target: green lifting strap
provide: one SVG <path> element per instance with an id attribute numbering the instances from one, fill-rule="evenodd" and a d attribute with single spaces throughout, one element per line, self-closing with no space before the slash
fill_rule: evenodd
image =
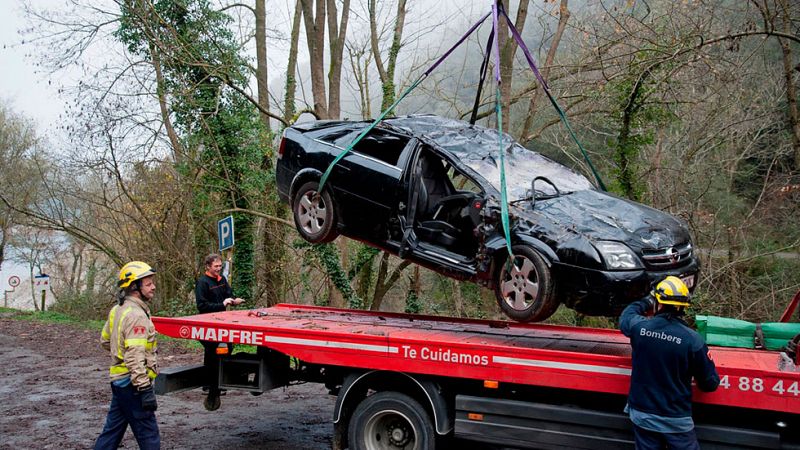
<path id="1" fill-rule="evenodd" d="M 363 131 L 357 136 L 355 140 L 331 162 L 321 178 L 318 190 L 320 194 L 334 166 L 348 153 L 353 149 L 355 145 L 379 123 L 384 119 L 386 115 L 390 112 L 414 89 L 427 77 L 427 74 L 423 74 L 391 105 Z"/>
<path id="2" fill-rule="evenodd" d="M 505 152 L 503 146 L 502 116 L 501 99 L 501 92 L 498 85 L 496 91 L 496 99 L 495 106 L 497 119 L 500 167 L 501 201 L 501 219 L 507 248 L 509 255 L 509 261 L 513 260 L 513 255 L 511 247 L 510 228 L 510 224 L 508 207 L 504 157 Z"/>

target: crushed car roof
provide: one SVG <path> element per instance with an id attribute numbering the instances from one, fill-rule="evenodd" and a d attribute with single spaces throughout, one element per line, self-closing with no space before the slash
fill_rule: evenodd
<path id="1" fill-rule="evenodd" d="M 441 148 L 457 155 L 461 158 L 471 159 L 489 156 L 497 150 L 498 140 L 497 130 L 491 129 L 476 125 L 471 125 L 465 122 L 433 115 L 416 115 L 390 119 L 386 119 L 384 122 L 394 128 L 402 130 L 411 135 L 424 137 Z M 503 147 L 514 145 L 515 141 L 508 135 L 503 133 Z"/>

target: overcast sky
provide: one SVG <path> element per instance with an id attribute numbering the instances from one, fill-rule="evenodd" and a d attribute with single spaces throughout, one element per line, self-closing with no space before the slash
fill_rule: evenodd
<path id="1" fill-rule="evenodd" d="M 42 128 L 49 128 L 57 121 L 59 113 L 63 110 L 63 104 L 58 97 L 56 85 L 48 84 L 47 75 L 36 73 L 33 60 L 25 57 L 26 52 L 31 51 L 20 44 L 21 38 L 18 31 L 27 25 L 21 11 L 20 0 L 0 0 L 0 101 L 13 110 L 35 120 Z M 43 3 L 41 0 L 33 3 Z"/>

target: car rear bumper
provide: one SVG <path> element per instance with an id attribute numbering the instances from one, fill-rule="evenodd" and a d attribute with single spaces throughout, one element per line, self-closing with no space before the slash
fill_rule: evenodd
<path id="1" fill-rule="evenodd" d="M 674 269 L 659 271 L 636 270 L 632 271 L 609 271 L 593 270 L 569 265 L 555 264 L 553 272 L 556 282 L 559 296 L 565 304 L 580 313 L 590 315 L 618 315 L 630 303 L 644 297 L 652 288 L 655 283 L 670 275 L 691 280 L 692 288 L 696 286 L 699 269 L 699 262 L 694 258 L 690 263 Z"/>

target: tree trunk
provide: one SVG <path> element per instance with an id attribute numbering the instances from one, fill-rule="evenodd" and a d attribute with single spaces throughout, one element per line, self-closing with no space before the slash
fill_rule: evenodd
<path id="1" fill-rule="evenodd" d="M 340 119 L 341 99 L 341 86 L 342 60 L 350 9 L 350 0 L 343 0 L 341 22 L 337 24 L 338 16 L 336 5 L 336 0 L 327 0 L 328 3 L 327 12 L 329 31 L 330 57 L 330 70 L 328 74 L 328 115 L 330 119 Z"/>
<path id="2" fill-rule="evenodd" d="M 354 77 L 358 87 L 361 114 L 361 118 L 365 120 L 371 118 L 371 113 L 369 83 L 369 65 L 371 60 L 370 55 L 365 49 L 357 50 L 348 46 L 349 59 Z M 362 65 L 362 57 L 364 57 L 363 66 Z"/>
<path id="3" fill-rule="evenodd" d="M 300 22 L 302 15 L 302 9 L 301 0 L 296 0 L 295 8 L 291 32 L 289 57 L 286 75 L 286 85 L 284 103 L 284 118 L 287 123 L 293 122 L 296 109 L 295 102 L 297 79 L 296 80 L 297 53 L 299 41 L 300 27 Z"/>
<path id="4" fill-rule="evenodd" d="M 267 64 L 266 22 L 266 17 L 265 0 L 255 0 L 256 42 L 257 72 L 256 74 L 258 97 L 258 102 L 264 111 L 269 111 L 268 75 Z M 270 132 L 270 117 L 264 112 L 260 112 L 260 116 L 266 130 Z"/>
<path id="5" fill-rule="evenodd" d="M 502 82 L 500 86 L 501 92 L 503 120 L 502 125 L 504 131 L 509 131 L 511 96 L 513 80 L 513 68 L 515 55 L 518 45 L 512 35 L 510 36 L 508 25 L 504 17 L 499 17 L 498 29 L 497 36 L 498 42 L 503 44 L 500 48 L 500 74 Z M 520 34 L 522 34 L 526 20 L 529 0 L 521 0 L 515 20 L 515 26 Z M 506 11 L 508 11 L 508 0 L 501 0 Z"/>
<path id="6" fill-rule="evenodd" d="M 330 118 L 328 110 L 325 82 L 324 45 L 326 13 L 326 0 L 305 0 L 301 0 L 308 48 L 310 59 L 310 63 L 312 87 L 312 91 L 314 102 L 314 110 L 319 119 L 326 119 Z"/>
<path id="7" fill-rule="evenodd" d="M 461 283 L 457 280 L 452 280 L 453 288 L 453 297 L 454 313 L 455 317 L 464 317 L 465 311 L 462 292 L 461 289 Z"/>
<path id="8" fill-rule="evenodd" d="M 798 110 L 796 86 L 794 80 L 794 67 L 792 51 L 788 39 L 778 38 L 781 48 L 782 54 L 788 113 L 788 127 L 791 134 L 794 153 L 794 166 L 796 170 L 800 170 L 800 118 Z M 779 0 L 781 12 L 780 14 L 782 21 L 783 31 L 788 34 L 792 34 L 792 24 L 789 15 L 789 5 L 787 5 L 785 0 Z"/>
<path id="9" fill-rule="evenodd" d="M 39 311 L 38 300 L 36 294 L 34 274 L 34 264 L 30 263 L 29 267 L 30 285 L 33 302 L 34 308 L 35 311 Z"/>
<path id="10" fill-rule="evenodd" d="M 550 71 L 554 61 L 554 58 L 570 16 L 568 8 L 568 0 L 561 0 L 560 5 L 559 21 L 556 32 L 552 39 L 541 74 L 545 81 L 549 80 Z M 543 95 L 543 88 L 540 86 L 531 96 L 526 116 L 522 127 L 519 136 L 523 145 L 531 139 L 530 135 L 534 117 L 536 113 L 538 99 Z"/>
<path id="11" fill-rule="evenodd" d="M 184 149 L 170 119 L 170 109 L 167 104 L 166 93 L 167 89 L 165 80 L 163 74 L 159 50 L 151 41 L 149 47 L 156 78 L 157 94 L 161 117 L 165 127 L 166 132 L 173 150 L 172 154 L 174 162 L 181 163 L 184 161 Z"/>
<path id="12" fill-rule="evenodd" d="M 380 37 L 377 31 L 377 23 L 376 0 L 370 0 L 368 7 L 369 11 L 370 37 L 371 48 L 382 85 L 382 96 L 381 111 L 386 110 L 395 100 L 396 96 L 394 80 L 397 60 L 401 48 L 404 25 L 406 15 L 406 0 L 399 0 L 395 19 L 395 23 L 393 32 L 392 43 L 390 47 L 386 67 L 380 52 L 379 43 Z"/>
<path id="13" fill-rule="evenodd" d="M 386 277 L 388 270 L 390 253 L 386 252 L 383 252 L 371 304 L 369 309 L 373 311 L 379 311 L 382 303 L 382 301 L 386 294 L 397 281 L 405 268 L 411 263 L 407 260 L 402 261 L 394 270 L 387 280 Z"/>

